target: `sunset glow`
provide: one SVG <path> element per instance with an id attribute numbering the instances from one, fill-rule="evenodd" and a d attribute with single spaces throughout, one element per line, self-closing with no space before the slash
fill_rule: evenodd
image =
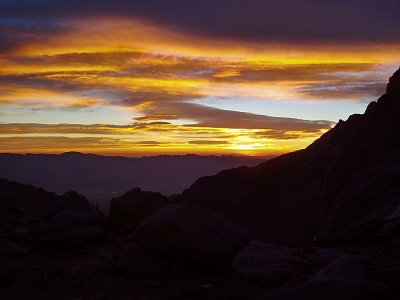
<path id="1" fill-rule="evenodd" d="M 2 20 L 0 34 L 16 38 L 14 45 L 0 50 L 0 152 L 33 153 L 59 153 L 67 151 L 77 151 L 113 155 L 137 156 L 163 154 L 230 154 L 263 155 L 280 154 L 305 147 L 334 125 L 339 119 L 364 110 L 368 102 L 384 92 L 386 79 L 397 67 L 400 60 L 400 41 L 384 41 L 368 45 L 368 41 L 351 43 L 332 42 L 296 43 L 292 41 L 244 41 L 227 37 L 223 39 L 189 32 L 155 21 L 144 20 L 137 16 L 115 16 L 63 18 L 54 23 L 49 31 L 44 30 L 48 25 L 29 23 L 32 29 L 29 33 L 23 30 L 26 20 L 19 18 Z"/>

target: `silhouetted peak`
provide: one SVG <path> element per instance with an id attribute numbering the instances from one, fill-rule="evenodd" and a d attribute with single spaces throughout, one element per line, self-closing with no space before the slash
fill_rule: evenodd
<path id="1" fill-rule="evenodd" d="M 389 79 L 386 90 L 386 93 L 380 97 L 377 101 L 370 102 L 364 114 L 368 117 L 370 117 L 376 113 L 376 111 L 380 111 L 380 113 L 388 114 L 393 113 L 394 110 L 397 110 L 400 102 L 398 100 L 400 97 L 400 67 Z"/>
<path id="2" fill-rule="evenodd" d="M 63 197 L 73 198 L 75 199 L 80 198 L 84 198 L 84 196 L 79 194 L 79 193 L 73 190 L 71 191 L 65 192 L 63 195 Z"/>
<path id="3" fill-rule="evenodd" d="M 125 193 L 124 196 L 134 196 L 139 194 L 143 191 L 138 187 L 136 187 L 132 189 Z"/>
<path id="4" fill-rule="evenodd" d="M 386 94 L 391 96 L 394 97 L 399 97 L 400 95 L 400 68 L 390 77 L 389 82 L 387 85 Z"/>
<path id="5" fill-rule="evenodd" d="M 89 153 L 83 153 L 75 151 L 68 151 L 70 152 L 65 152 L 61 154 L 58 155 L 62 157 L 75 158 L 94 157 L 100 157 L 100 156 L 95 154 Z"/>
<path id="6" fill-rule="evenodd" d="M 159 193 L 153 192 L 143 191 L 139 188 L 136 187 L 118 198 L 112 198 L 109 213 L 109 222 L 110 228 L 119 229 L 123 231 L 130 232 L 138 225 L 145 220 L 145 218 L 160 208 L 170 204 L 169 199 Z"/>
<path id="7" fill-rule="evenodd" d="M 81 152 L 71 151 L 67 152 L 65 152 L 59 155 L 67 156 L 78 155 L 83 155 Z"/>
<path id="8" fill-rule="evenodd" d="M 82 195 L 75 191 L 71 191 L 64 193 L 61 197 L 61 198 L 63 202 L 63 208 L 65 209 L 86 210 L 94 210 L 94 208 L 91 203 L 87 200 L 85 196 Z"/>

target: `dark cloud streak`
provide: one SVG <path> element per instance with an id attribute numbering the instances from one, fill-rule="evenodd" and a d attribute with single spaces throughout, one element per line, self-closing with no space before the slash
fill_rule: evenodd
<path id="1" fill-rule="evenodd" d="M 43 19 L 53 20 L 99 16 L 115 16 L 132 17 L 163 24 L 171 28 L 197 35 L 218 38 L 259 42 L 285 42 L 305 43 L 309 41 L 320 42 L 342 42 L 346 43 L 385 42 L 399 41 L 398 29 L 400 25 L 398 14 L 400 10 L 400 2 L 396 0 L 379 1 L 375 0 L 339 0 L 334 1 L 322 0 L 282 0 L 278 1 L 270 0 L 184 0 L 140 0 L 130 1 L 124 0 L 116 2 L 104 0 L 90 1 L 53 1 L 49 0 L 37 1 L 3 1 L 1 11 L 2 18 Z"/>
<path id="2" fill-rule="evenodd" d="M 155 107 L 148 108 L 143 111 L 146 117 L 140 117 L 139 120 L 155 120 L 159 116 L 172 116 L 176 114 L 179 118 L 183 119 L 196 120 L 198 124 L 188 124 L 188 126 L 210 127 L 219 128 L 260 129 L 265 129 L 289 131 L 310 131 L 318 132 L 323 129 L 329 129 L 334 123 L 324 120 L 317 120 L 311 121 L 291 118 L 275 117 L 250 113 L 219 109 L 192 103 L 184 102 L 167 102 L 165 103 L 160 103 Z"/>

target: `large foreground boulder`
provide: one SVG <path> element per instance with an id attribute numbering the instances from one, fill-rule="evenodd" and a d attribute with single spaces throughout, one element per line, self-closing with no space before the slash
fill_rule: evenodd
<path id="1" fill-rule="evenodd" d="M 132 276 L 142 276 L 155 277 L 160 276 L 167 275 L 171 272 L 174 265 L 172 261 L 158 255 L 150 252 L 139 245 L 131 242 L 124 250 L 118 259 L 116 263 L 116 267 L 119 272 L 125 275 Z"/>
<path id="2" fill-rule="evenodd" d="M 225 267 L 235 255 L 239 251 L 248 243 L 248 234 L 241 228 L 233 224 L 227 219 L 198 204 L 188 202 L 180 204 L 170 205 L 159 210 L 146 219 L 135 231 L 132 236 L 132 240 L 151 252 L 174 259 L 209 269 L 221 269 Z"/>
<path id="3" fill-rule="evenodd" d="M 293 300 L 298 299 L 321 300 L 371 300 L 396 299 L 388 291 L 385 286 L 373 281 L 367 281 L 366 275 L 362 263 L 361 257 L 350 255 L 343 255 L 334 261 L 303 283 L 295 287 L 283 290 L 272 294 L 265 298 L 267 300 Z"/>
<path id="4" fill-rule="evenodd" d="M 303 249 L 299 248 L 293 248 L 265 243 L 251 241 L 233 260 L 233 270 L 236 276 L 249 282 L 260 286 L 264 286 L 268 287 L 284 285 L 288 286 L 293 285 L 303 280 L 303 281 L 312 274 L 315 264 Z"/>
<path id="5" fill-rule="evenodd" d="M 131 231 L 147 217 L 154 212 L 164 206 L 170 204 L 169 199 L 159 193 L 143 191 L 139 188 L 135 188 L 118 198 L 113 198 L 111 201 L 108 220 L 109 226 L 113 229 L 121 229 L 127 231 Z"/>
<path id="6" fill-rule="evenodd" d="M 3 257 L 7 257 L 22 256 L 27 254 L 28 253 L 26 249 L 12 242 L 6 240 L 0 239 L 0 256 Z"/>

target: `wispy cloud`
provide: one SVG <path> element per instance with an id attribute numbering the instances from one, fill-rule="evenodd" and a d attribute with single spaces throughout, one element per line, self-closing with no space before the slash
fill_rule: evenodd
<path id="1" fill-rule="evenodd" d="M 124 126 L 120 126 L 105 124 L 93 124 L 89 125 L 69 124 L 0 124 L 0 152 L 24 152 L 27 148 L 31 152 L 62 152 L 74 150 L 78 151 L 108 154 L 145 155 L 151 153 L 169 153 L 173 154 L 193 152 L 207 154 L 225 154 L 234 153 L 261 154 L 270 153 L 277 154 L 307 146 L 311 142 L 322 133 L 318 130 L 300 131 L 265 130 L 255 129 L 240 129 L 204 127 L 185 125 L 175 125 L 164 122 L 151 122 L 147 123 L 136 123 Z"/>
<path id="2" fill-rule="evenodd" d="M 213 153 L 234 151 L 255 152 L 268 151 L 283 152 L 303 147 L 330 128 L 335 120 L 320 120 L 317 114 L 313 120 L 263 114 L 257 111 L 247 112 L 200 105 L 198 100 L 209 98 L 220 99 L 243 98 L 243 108 L 247 99 L 263 101 L 349 101 L 366 102 L 383 90 L 384 83 L 394 60 L 399 59 L 400 41 L 383 40 L 368 47 L 364 45 L 376 39 L 339 44 L 333 35 L 328 48 L 319 35 L 319 29 L 306 38 L 315 42 L 306 45 L 295 40 L 284 27 L 281 33 L 285 40 L 275 38 L 268 28 L 263 29 L 271 39 L 265 40 L 255 32 L 251 41 L 244 43 L 245 37 L 239 32 L 233 37 L 226 28 L 215 35 L 204 26 L 203 33 L 182 30 L 180 21 L 177 27 L 159 25 L 165 23 L 174 24 L 174 20 L 162 16 L 153 23 L 139 17 L 149 13 L 124 3 L 135 12 L 129 19 L 123 10 L 101 16 L 91 15 L 85 18 L 79 12 L 71 19 L 56 6 L 49 4 L 42 13 L 34 8 L 29 18 L 19 4 L 7 4 L 8 17 L 0 18 L 0 65 L 0 107 L 11 107 L 15 111 L 28 109 L 33 113 L 44 115 L 42 124 L 15 124 L 11 121 L 0 123 L 0 133 L 3 142 L 0 151 L 22 151 L 23 147 L 37 151 L 45 151 L 46 145 L 49 151 L 77 150 L 141 152 L 140 147 L 157 151 L 187 151 L 191 149 Z M 110 125 L 105 112 L 104 124 L 82 125 L 83 121 L 71 119 L 71 123 L 49 125 L 43 112 L 71 113 L 92 108 L 95 114 L 98 107 L 106 112 L 109 108 L 132 114 L 132 124 L 121 126 Z M 89 12 L 88 8 L 73 1 L 70 8 Z M 239 19 L 234 25 L 243 28 Z M 215 38 L 227 34 L 225 39 Z M 338 6 L 326 5 L 336 10 Z M 17 8 L 13 14 L 11 7 Z"/>

